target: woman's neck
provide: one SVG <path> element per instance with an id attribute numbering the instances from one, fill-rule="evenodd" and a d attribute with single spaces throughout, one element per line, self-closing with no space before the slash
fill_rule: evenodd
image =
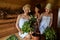
<path id="1" fill-rule="evenodd" d="M 39 12 L 35 12 L 35 14 L 39 14 Z"/>
<path id="2" fill-rule="evenodd" d="M 49 12 L 44 12 L 47 14 L 49 14 Z"/>
<path id="3" fill-rule="evenodd" d="M 35 16 L 39 16 L 39 13 L 36 13 Z"/>
<path id="4" fill-rule="evenodd" d="M 24 15 L 28 15 L 28 13 L 24 13 Z"/>
<path id="5" fill-rule="evenodd" d="M 24 13 L 23 16 L 24 19 L 29 19 L 29 17 L 28 13 Z"/>

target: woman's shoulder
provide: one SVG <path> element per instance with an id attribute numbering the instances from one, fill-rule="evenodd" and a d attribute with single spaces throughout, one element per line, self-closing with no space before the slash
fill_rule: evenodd
<path id="1" fill-rule="evenodd" d="M 18 17 L 22 17 L 23 14 L 19 14 Z"/>
<path id="2" fill-rule="evenodd" d="M 53 16 L 53 13 L 50 13 L 50 16 Z"/>
<path id="3" fill-rule="evenodd" d="M 53 13 L 50 13 L 51 20 L 53 17 Z"/>
<path id="4" fill-rule="evenodd" d="M 22 16 L 22 14 L 19 14 L 17 18 L 18 19 L 20 19 Z"/>

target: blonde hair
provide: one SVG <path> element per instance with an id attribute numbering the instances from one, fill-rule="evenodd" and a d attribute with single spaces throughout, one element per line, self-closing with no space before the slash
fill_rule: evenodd
<path id="1" fill-rule="evenodd" d="M 48 3 L 45 8 L 50 9 L 51 9 L 52 6 L 51 3 Z"/>
<path id="2" fill-rule="evenodd" d="M 28 4 L 27 4 L 23 6 L 23 11 L 25 8 L 29 8 L 30 11 L 31 6 Z"/>

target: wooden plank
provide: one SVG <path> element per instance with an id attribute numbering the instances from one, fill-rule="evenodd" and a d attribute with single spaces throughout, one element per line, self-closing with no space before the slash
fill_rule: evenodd
<path id="1" fill-rule="evenodd" d="M 12 14 L 14 15 L 7 15 L 7 18 L 17 18 L 18 15 L 16 14 Z"/>
<path id="2" fill-rule="evenodd" d="M 6 19 L 8 20 L 4 19 L 6 20 L 0 19 L 0 24 L 3 24 L 11 22 L 16 22 L 16 19 Z"/>
<path id="3" fill-rule="evenodd" d="M 10 23 L 12 24 L 8 24 L 0 25 L 0 30 L 3 29 L 12 28 L 10 27 L 15 27 L 15 23 Z"/>
<path id="4" fill-rule="evenodd" d="M 14 17 L 18 17 L 15 15 L 8 15 L 9 17 L 7 18 L 12 18 L 14 19 L 0 19 L 0 38 L 6 36 L 10 35 L 14 33 L 18 32 L 15 25 L 16 23 L 16 18 L 13 18 Z"/>
<path id="5" fill-rule="evenodd" d="M 18 32 L 16 28 L 14 27 L 12 27 L 4 30 L 0 30 L 0 38 L 6 36 L 10 35 L 14 33 Z"/>

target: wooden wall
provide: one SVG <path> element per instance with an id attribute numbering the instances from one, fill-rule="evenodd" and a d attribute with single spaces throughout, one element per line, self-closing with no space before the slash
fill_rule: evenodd
<path id="1" fill-rule="evenodd" d="M 33 3 L 35 5 L 37 3 L 41 3 L 42 6 L 49 2 L 53 4 L 56 3 L 58 7 L 59 6 L 60 8 L 60 0 L 0 0 L 0 7 L 11 8 L 13 9 L 21 7 L 25 4 L 27 4 L 27 3 L 32 5 L 33 7 Z"/>
<path id="2" fill-rule="evenodd" d="M 30 3 L 31 0 L 0 0 L 0 7 L 5 8 L 3 7 L 8 8 L 14 9 L 22 7 L 23 5 L 29 3 L 30 5 L 31 1 Z"/>
<path id="3" fill-rule="evenodd" d="M 15 26 L 16 22 L 16 20 L 18 15 L 14 14 L 15 15 L 7 15 L 7 18 L 5 19 L 0 19 L 0 38 L 3 37 L 13 34 L 17 32 L 18 32 L 16 28 L 16 24 Z"/>
<path id="4" fill-rule="evenodd" d="M 5 8 L 11 8 L 12 9 L 21 8 L 23 5 L 28 4 L 32 5 L 33 8 L 36 3 L 41 3 L 42 7 L 43 6 L 46 4 L 46 0 L 0 0 L 0 7 Z"/>

